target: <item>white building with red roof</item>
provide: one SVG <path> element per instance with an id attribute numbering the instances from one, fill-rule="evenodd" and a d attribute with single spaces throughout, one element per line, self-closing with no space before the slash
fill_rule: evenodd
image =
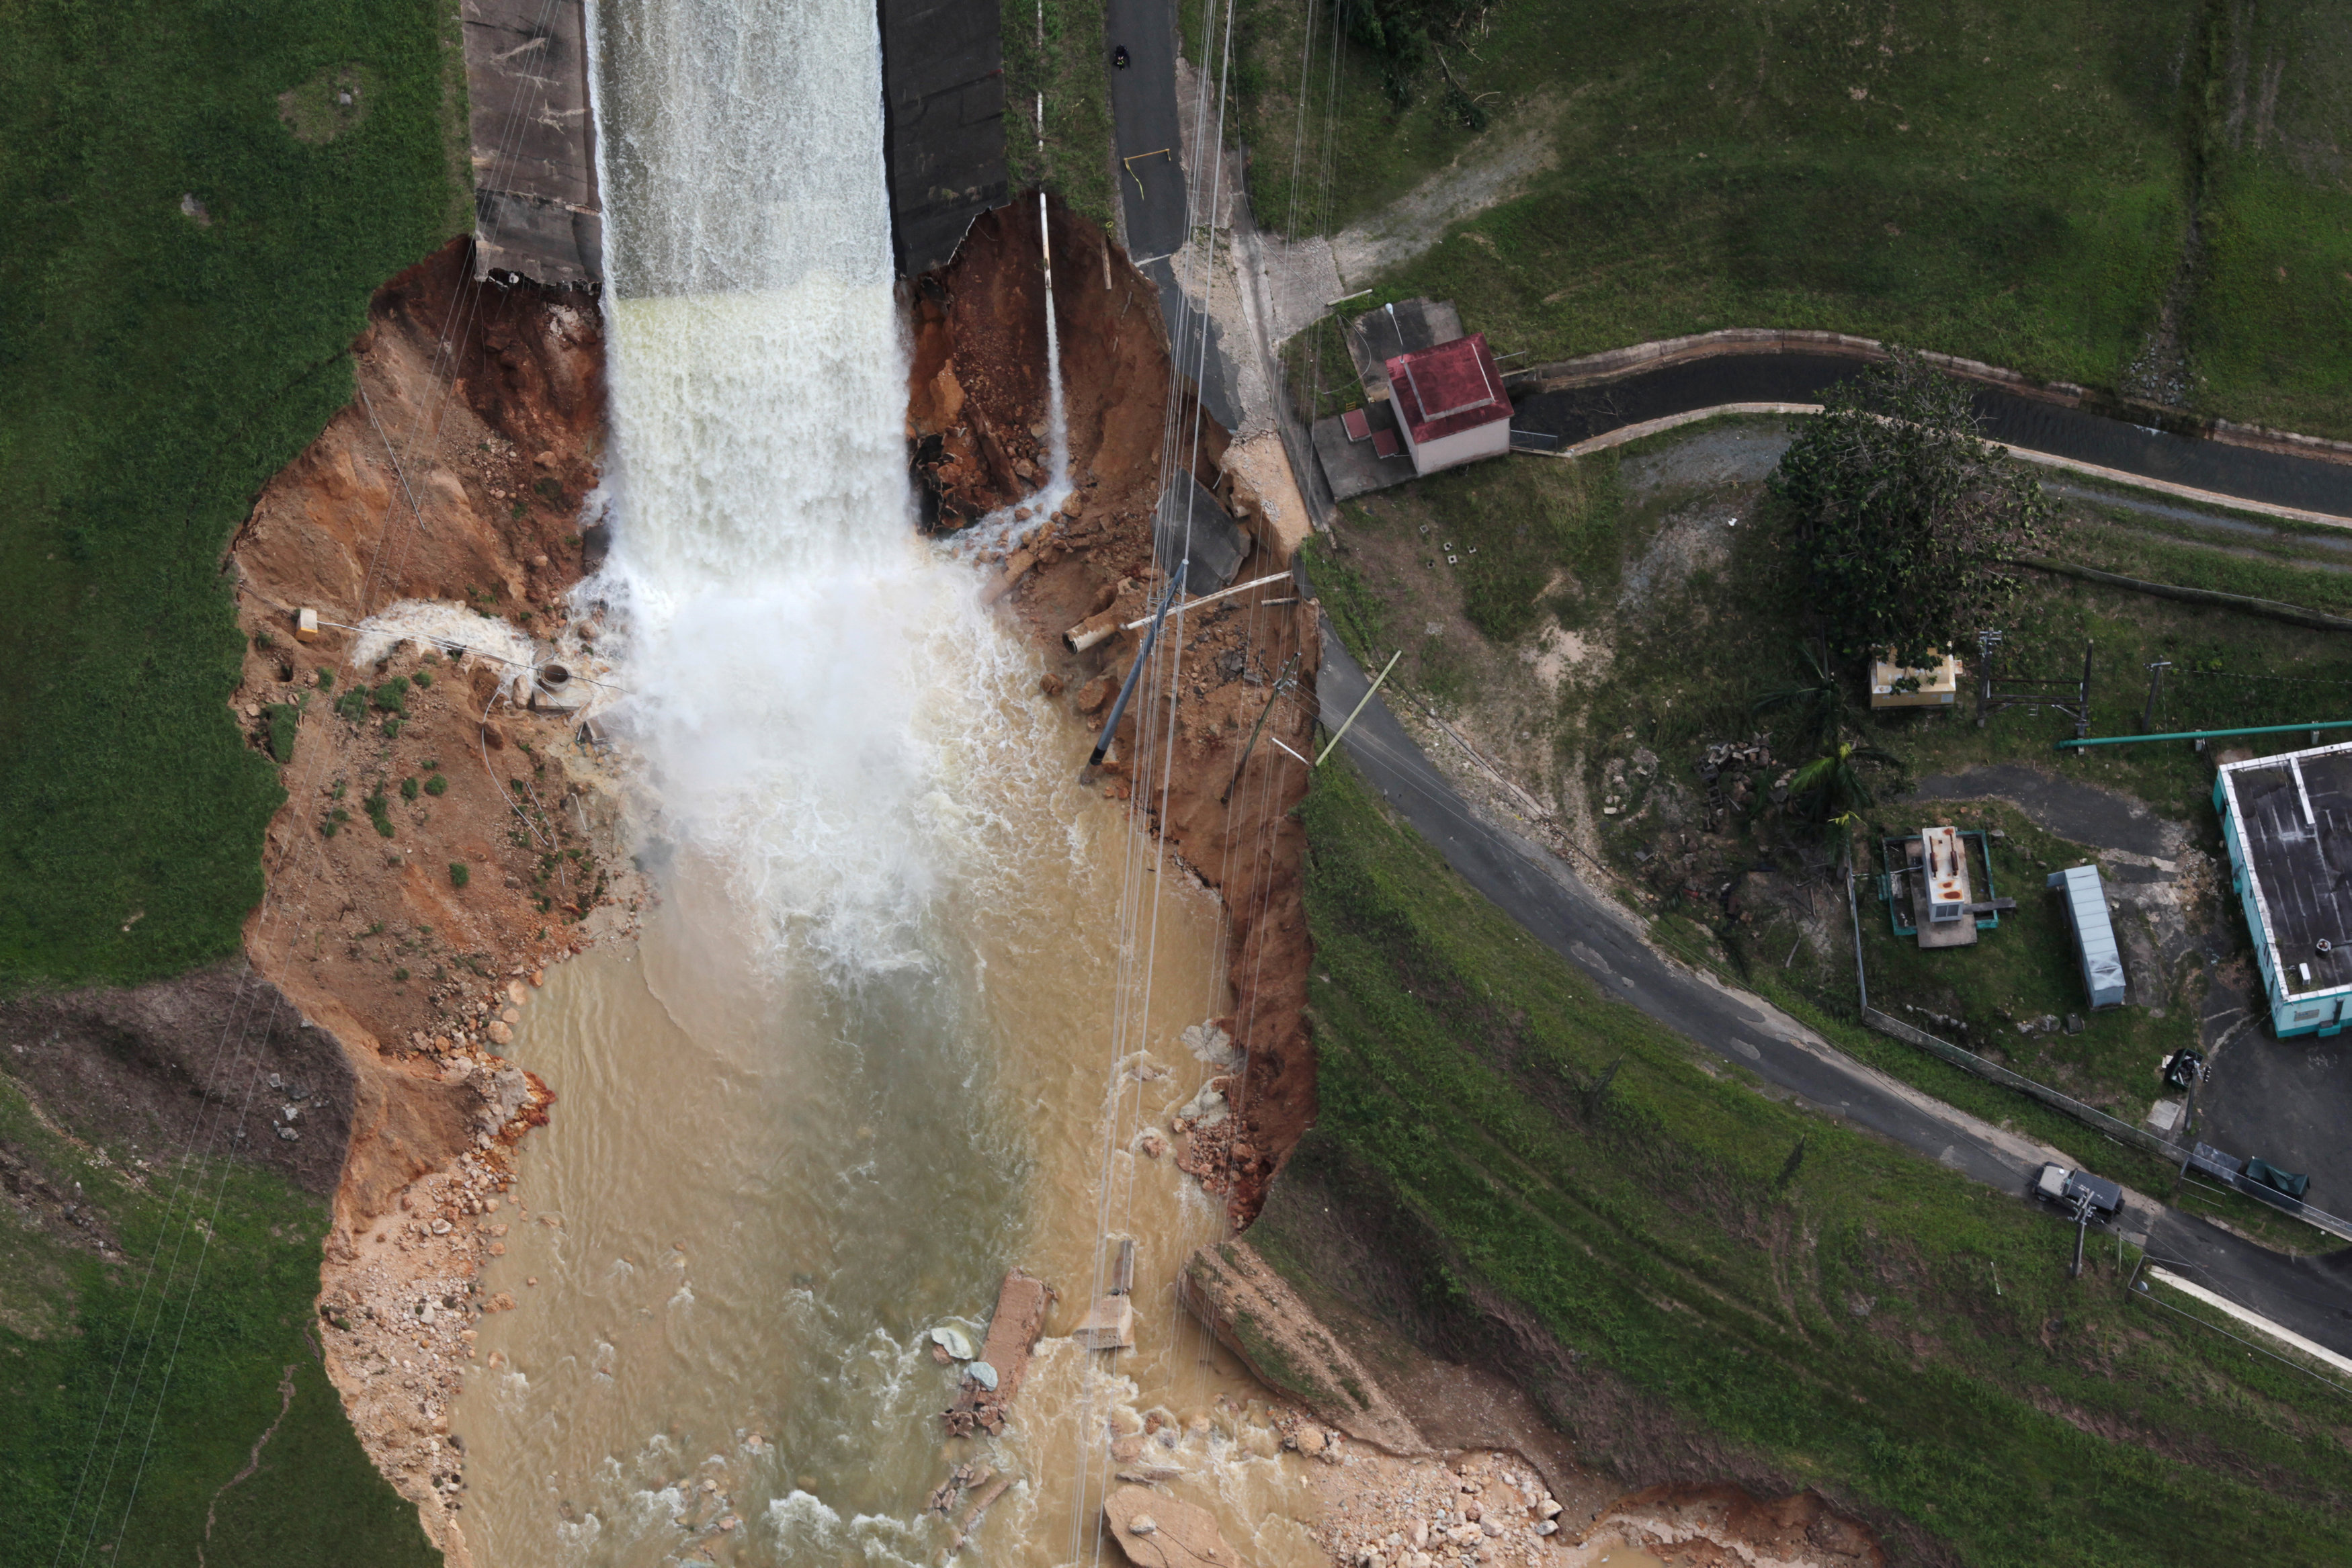
<path id="1" fill-rule="evenodd" d="M 1475 333 L 1391 358 L 1385 361 L 1397 422 L 1416 475 L 1426 475 L 1482 458 L 1507 455 L 1512 405 L 1484 333 Z"/>

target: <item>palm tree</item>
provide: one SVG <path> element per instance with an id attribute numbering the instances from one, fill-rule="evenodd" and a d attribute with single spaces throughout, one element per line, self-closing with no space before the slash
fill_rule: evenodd
<path id="1" fill-rule="evenodd" d="M 1783 756 L 1801 756 L 1836 745 L 1851 726 L 1845 692 L 1825 655 L 1811 643 L 1801 643 L 1796 647 L 1804 670 L 1796 685 L 1766 694 L 1752 704 L 1751 713 L 1759 716 L 1777 710 L 1792 710 L 1783 744 L 1778 748 Z"/>
<path id="2" fill-rule="evenodd" d="M 1833 747 L 1797 770 L 1789 783 L 1790 805 L 1811 821 L 1841 827 L 1853 823 L 1863 810 L 1874 804 L 1874 796 L 1859 770 L 1865 766 L 1899 767 L 1899 758 L 1883 750 L 1841 739 Z"/>

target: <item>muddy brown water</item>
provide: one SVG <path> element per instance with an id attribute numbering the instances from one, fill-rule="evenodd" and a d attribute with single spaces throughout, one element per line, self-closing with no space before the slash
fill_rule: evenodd
<path id="1" fill-rule="evenodd" d="M 1016 855 L 960 911 L 983 981 L 964 1038 L 943 1040 L 917 1016 L 778 972 L 722 865 L 680 863 L 638 947 L 599 950 L 556 972 L 526 1013 L 511 1052 L 562 1095 L 553 1121 L 525 1146 L 506 1250 L 482 1280 L 522 1304 L 483 1320 L 471 1385 L 452 1413 L 469 1458 L 465 1532 L 481 1563 L 662 1563 L 707 1549 L 720 1562 L 934 1563 L 950 1531 L 924 1501 L 955 1460 L 978 1458 L 1018 1478 L 969 1548 L 997 1563 L 1094 1563 L 1106 1433 L 1137 1429 L 1156 1406 L 1184 1432 L 1155 1458 L 1184 1469 L 1177 1491 L 1213 1509 L 1254 1563 L 1321 1562 L 1296 1519 L 1305 1507 L 1297 1457 L 1276 1451 L 1255 1384 L 1174 1304 L 1173 1277 L 1189 1248 L 1221 1233 L 1221 1208 L 1179 1172 L 1129 1146 L 1211 1074 L 1177 1038 L 1220 1001 L 1217 907 L 1135 839 L 1120 809 L 1073 785 L 1020 804 Z M 1004 1439 L 946 1442 L 937 1419 L 955 1384 L 927 1353 L 930 1327 L 955 1323 L 978 1342 L 1002 1272 L 1018 1263 L 1055 1283 L 1063 1295 Z M 1137 1238 L 1137 1350 L 1116 1357 L 1057 1341 L 1084 1309 L 1108 1235 Z M 1135 877 L 1170 884 L 1140 905 L 1130 940 L 1151 954 L 1150 997 L 1120 964 L 1119 890 Z M 1087 741 L 1044 713 L 1035 721 L 1073 781 Z M 1111 1021 L 1122 1004 L 1138 1013 L 1137 1052 L 1116 1055 Z"/>

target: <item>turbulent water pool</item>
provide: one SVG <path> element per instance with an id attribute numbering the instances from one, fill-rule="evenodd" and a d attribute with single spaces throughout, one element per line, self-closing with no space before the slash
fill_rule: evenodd
<path id="1" fill-rule="evenodd" d="M 1253 1562 L 1310 1561 L 1296 1468 L 1256 1416 L 1257 1390 L 1174 1304 L 1171 1280 L 1187 1249 L 1222 1232 L 1220 1209 L 1172 1167 L 1132 1149 L 1209 1075 L 1177 1035 L 1227 1006 L 1217 907 L 1076 775 L 1087 746 L 1038 695 L 1035 656 L 979 608 L 973 570 L 916 537 L 903 447 L 905 350 L 890 269 L 875 9 L 868 0 L 646 0 L 593 7 L 606 218 L 614 552 L 597 593 L 628 630 L 619 665 L 632 695 L 609 717 L 643 765 L 642 853 L 662 893 L 638 947 L 595 952 L 553 976 L 512 1049 L 561 1095 L 552 1124 L 528 1145 L 509 1231 L 483 1284 L 522 1303 L 483 1321 L 472 1384 L 451 1415 L 468 1458 L 464 1534 L 481 1565 L 939 1562 L 951 1531 L 924 1503 L 955 1462 L 971 1458 L 1018 1478 L 966 1550 L 989 1562 L 1091 1564 L 1118 1551 L 1097 1532 L 1108 1433 L 1160 1406 L 1183 1437 L 1165 1457 Z M 954 1322 L 978 1339 L 1004 1270 L 1020 1264 L 1060 1289 L 1052 1337 L 1084 1312 L 1120 1234 L 1139 1239 L 1136 1350 L 1088 1354 L 1049 1336 L 1003 1439 L 946 1441 L 939 1420 L 955 1377 L 929 1355 L 928 1331 Z"/>

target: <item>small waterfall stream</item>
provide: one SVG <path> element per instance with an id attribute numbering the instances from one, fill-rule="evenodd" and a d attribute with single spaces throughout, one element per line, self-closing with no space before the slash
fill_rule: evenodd
<path id="1" fill-rule="evenodd" d="M 643 764 L 642 852 L 662 896 L 636 948 L 599 951 L 558 971 L 521 1024 L 512 1054 L 558 1091 L 554 1120 L 524 1148 L 517 1208 L 483 1285 L 521 1303 L 482 1322 L 474 1376 L 451 1415 L 468 1458 L 464 1532 L 481 1568 L 719 1562 L 936 1564 L 950 1530 L 924 1502 L 956 1458 L 978 1458 L 1017 1478 L 970 1551 L 1036 1568 L 1094 1559 L 1105 1421 L 1132 1431 L 1153 1405 L 1178 1421 L 1189 1493 L 1228 1514 L 1228 1535 L 1261 1562 L 1311 1561 L 1290 1497 L 1297 1479 L 1244 1412 L 1255 1389 L 1173 1305 L 1172 1277 L 1186 1250 L 1223 1229 L 1217 1207 L 1167 1165 L 1132 1153 L 1133 1134 L 1188 1098 L 1209 1071 L 1175 1043 L 1183 1027 L 1224 1009 L 1213 899 L 1174 884 L 1162 891 L 1149 993 L 1115 915 L 1141 857 L 1124 810 L 1075 783 L 1087 741 L 1038 695 L 1035 656 L 983 612 L 969 559 L 918 538 L 902 445 L 907 350 L 891 286 L 875 12 L 869 0 L 609 0 L 591 10 L 607 227 L 614 556 L 597 585 L 627 629 L 614 649 L 629 693 L 608 719 Z M 1082 1313 L 1103 1215 L 1139 1240 L 1138 1350 L 1112 1363 L 1049 1339 L 1003 1440 L 944 1444 L 937 1417 L 955 1389 L 925 1338 L 940 1322 L 980 1335 L 1003 1271 L 1017 1263 L 1065 1288 L 1051 1335 Z M 1110 1019 L 1124 982 L 1143 1051 L 1112 1061 Z M 1053 466 L 1068 484 L 1058 361 L 1051 368 Z"/>

